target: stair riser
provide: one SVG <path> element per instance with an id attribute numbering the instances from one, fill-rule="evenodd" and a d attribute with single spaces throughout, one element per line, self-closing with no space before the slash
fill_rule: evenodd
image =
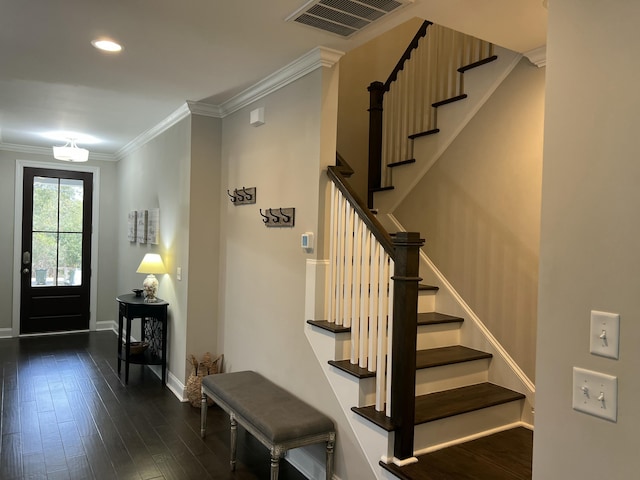
<path id="1" fill-rule="evenodd" d="M 435 305 L 435 299 L 436 291 L 425 291 L 419 292 L 418 299 L 418 312 L 428 312 L 436 310 Z"/>
<path id="2" fill-rule="evenodd" d="M 474 361 L 417 370 L 416 375 L 416 395 L 421 395 L 488 381 L 488 371 L 489 359 L 483 359 Z M 367 378 L 359 380 L 359 402 L 357 406 L 375 405 L 375 396 L 376 378 Z"/>
<path id="3" fill-rule="evenodd" d="M 421 350 L 440 347 L 456 345 L 460 344 L 460 323 L 443 323 L 445 324 L 427 325 L 418 326 L 417 339 L 417 349 Z"/>
<path id="4" fill-rule="evenodd" d="M 416 372 L 416 395 L 422 395 L 470 385 L 488 381 L 488 373 L 489 359 L 478 360 L 431 368 L 421 369 Z"/>
<path id="5" fill-rule="evenodd" d="M 520 400 L 483 409 L 415 426 L 414 451 L 415 455 L 421 454 L 425 450 L 466 437 L 500 428 L 506 425 L 515 423 L 520 421 L 524 401 Z"/>

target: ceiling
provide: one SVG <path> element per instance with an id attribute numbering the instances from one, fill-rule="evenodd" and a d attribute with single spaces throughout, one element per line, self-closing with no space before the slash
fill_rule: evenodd
<path id="1" fill-rule="evenodd" d="M 187 100 L 219 105 L 263 78 L 297 59 L 318 45 L 347 52 L 410 18 L 421 17 L 522 53 L 546 44 L 546 11 L 541 0 L 416 0 L 347 39 L 283 19 L 305 4 L 305 0 L 190 0 L 183 2 L 172 0 L 29 0 L 0 0 L 0 150 L 44 152 L 57 142 L 43 137 L 41 133 L 60 130 L 79 132 L 97 137 L 99 143 L 85 145 L 96 159 L 113 159 L 138 137 L 184 105 Z M 121 43 L 124 48 L 120 54 L 107 54 L 94 49 L 90 42 L 99 37 L 109 37 Z"/>

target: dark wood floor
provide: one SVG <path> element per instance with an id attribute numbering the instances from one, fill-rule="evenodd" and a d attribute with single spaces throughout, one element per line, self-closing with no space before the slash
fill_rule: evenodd
<path id="1" fill-rule="evenodd" d="M 236 472 L 229 472 L 229 432 L 228 417 L 217 406 L 209 409 L 207 437 L 202 441 L 199 434 L 199 410 L 179 401 L 168 389 L 161 387 L 159 379 L 145 367 L 132 365 L 128 386 L 124 386 L 118 379 L 116 353 L 117 336 L 110 332 L 15 339 L 0 339 L 1 410 L 0 479 L 118 479 L 239 479 L 244 480 L 269 478 L 269 454 L 266 448 L 243 430 L 239 429 L 238 460 Z M 304 480 L 303 476 L 283 459 L 279 479 L 286 480 Z"/>
<path id="2" fill-rule="evenodd" d="M 519 427 L 424 455 L 418 457 L 418 463 L 411 464 L 404 467 L 397 467 L 392 464 L 383 466 L 402 480 L 532 480 L 532 456 L 533 432 L 523 427 Z"/>

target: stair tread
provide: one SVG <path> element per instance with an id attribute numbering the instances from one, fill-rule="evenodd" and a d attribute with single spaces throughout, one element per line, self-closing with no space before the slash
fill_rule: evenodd
<path id="1" fill-rule="evenodd" d="M 330 360 L 328 363 L 333 366 L 350 374 L 358 378 L 370 378 L 376 376 L 376 372 L 372 372 L 355 364 L 355 365 L 350 362 L 350 360 Z"/>
<path id="2" fill-rule="evenodd" d="M 472 478 L 478 480 L 530 480 L 532 476 L 532 465 L 533 431 L 523 427 L 518 427 L 426 454 L 417 457 L 419 462 L 401 467 L 391 464 L 380 463 L 381 466 L 403 480 L 440 480 L 444 478 Z"/>
<path id="3" fill-rule="evenodd" d="M 416 160 L 414 159 L 408 159 L 402 161 L 394 162 L 387 164 L 387 167 L 392 168 L 398 167 L 403 165 L 412 164 L 416 162 Z"/>
<path id="4" fill-rule="evenodd" d="M 424 395 L 416 396 L 415 419 L 415 425 L 426 423 L 507 403 L 526 398 L 523 394 L 511 390 L 488 382 L 476 384 Z M 352 407 L 352 411 L 366 418 L 387 431 L 394 431 L 395 427 L 390 418 L 386 416 L 384 412 L 377 412 L 374 405 L 362 407 Z"/>
<path id="5" fill-rule="evenodd" d="M 325 320 L 307 320 L 307 323 L 313 326 L 329 331 L 333 333 L 343 333 L 352 331 L 350 327 L 346 327 L 342 325 L 338 325 L 333 322 L 329 322 Z"/>
<path id="6" fill-rule="evenodd" d="M 424 395 L 416 397 L 415 423 L 419 424 L 437 420 L 494 406 L 525 398 L 524 394 L 487 382 L 476 384 Z"/>
<path id="7" fill-rule="evenodd" d="M 458 345 L 441 347 L 416 351 L 416 367 L 417 369 L 434 367 L 483 359 L 491 358 L 493 354 Z"/>
<path id="8" fill-rule="evenodd" d="M 439 287 L 437 286 L 425 284 L 419 284 L 418 286 L 418 290 L 421 291 L 428 291 L 426 290 L 434 291 L 438 291 L 439 289 Z"/>
<path id="9" fill-rule="evenodd" d="M 461 323 L 465 320 L 463 318 L 449 315 L 437 312 L 426 312 L 422 313 L 418 313 L 418 325 L 429 325 L 447 323 Z"/>

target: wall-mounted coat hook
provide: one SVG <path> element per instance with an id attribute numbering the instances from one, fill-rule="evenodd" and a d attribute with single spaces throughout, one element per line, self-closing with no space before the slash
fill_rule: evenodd
<path id="1" fill-rule="evenodd" d="M 231 198 L 231 202 L 236 206 L 241 205 L 252 204 L 256 204 L 256 187 L 245 188 L 244 186 L 240 189 L 234 189 L 233 194 L 227 189 L 227 193 Z"/>
<path id="2" fill-rule="evenodd" d="M 295 222 L 295 208 L 270 208 L 264 210 L 264 214 L 261 208 L 260 210 L 260 214 L 266 227 L 293 227 Z"/>

